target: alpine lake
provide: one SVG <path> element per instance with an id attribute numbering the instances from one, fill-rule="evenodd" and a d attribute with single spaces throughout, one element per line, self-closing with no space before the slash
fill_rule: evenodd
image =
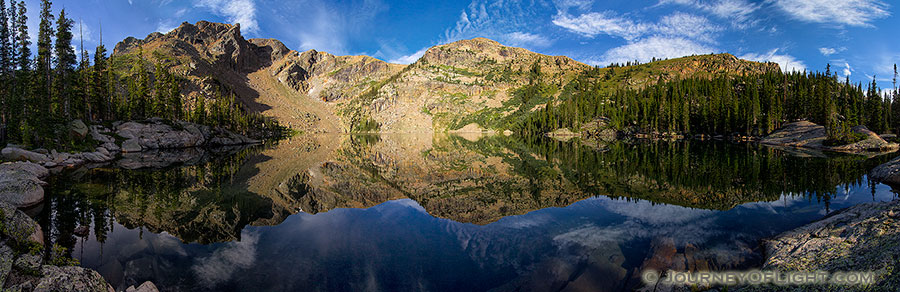
<path id="1" fill-rule="evenodd" d="M 572 288 L 596 291 L 626 291 L 641 287 L 641 270 L 666 268 L 664 262 L 686 269 L 733 270 L 758 268 L 763 262 L 762 240 L 822 218 L 829 212 L 861 203 L 894 200 L 898 196 L 889 186 L 869 182 L 866 172 L 898 155 L 894 153 L 869 156 L 813 152 L 720 141 L 645 141 L 594 143 L 537 138 L 525 141 L 512 135 L 387 134 L 381 135 L 303 135 L 268 145 L 245 148 L 175 150 L 163 155 L 194 155 L 187 162 L 155 168 L 126 169 L 115 165 L 66 171 L 51 178 L 46 202 L 31 212 L 41 224 L 49 244 L 63 245 L 82 266 L 98 270 L 117 290 L 151 280 L 163 291 L 556 291 Z"/>

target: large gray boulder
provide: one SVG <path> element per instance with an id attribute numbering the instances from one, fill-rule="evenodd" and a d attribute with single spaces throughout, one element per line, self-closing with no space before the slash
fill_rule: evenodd
<path id="1" fill-rule="evenodd" d="M 76 137 L 81 138 L 86 137 L 89 131 L 89 129 L 87 125 L 82 121 L 78 119 L 76 119 L 70 123 L 69 129 L 70 133 L 71 134 Z"/>
<path id="2" fill-rule="evenodd" d="M 0 156 L 7 160 L 14 161 L 29 161 L 38 163 L 42 163 L 50 161 L 50 159 L 47 155 L 18 148 L 8 147 L 0 150 Z"/>
<path id="3" fill-rule="evenodd" d="M 20 170 L 0 169 L 0 201 L 8 203 L 19 208 L 24 208 L 33 206 L 43 201 L 44 197 L 43 182 L 36 176 L 28 172 Z"/>
<path id="4" fill-rule="evenodd" d="M 94 292 L 114 292 L 115 290 L 96 271 L 75 266 L 56 266 L 44 265 L 41 272 L 43 276 L 37 282 L 33 291 L 36 292 L 48 292 L 52 291 L 57 292 L 77 291 Z"/>
<path id="5" fill-rule="evenodd" d="M 43 232 L 39 224 L 29 216 L 14 206 L 0 201 L 0 219 L 5 228 L 1 230 L 4 236 L 16 243 L 24 246 L 30 243 L 35 243 L 40 245 L 44 244 Z"/>
<path id="6" fill-rule="evenodd" d="M 30 162 L 13 162 L 7 163 L 0 164 L 0 170 L 9 170 L 24 171 L 29 173 L 39 178 L 46 178 L 49 174 L 49 170 L 42 166 L 38 164 Z"/>
<path id="7" fill-rule="evenodd" d="M 127 153 L 139 152 L 143 149 L 138 139 L 136 138 L 132 138 L 130 139 L 125 141 L 122 145 L 121 151 Z"/>
<path id="8" fill-rule="evenodd" d="M 900 187 L 900 157 L 899 157 L 880 165 L 872 169 L 868 174 L 869 178 L 875 181 L 880 182 L 894 186 Z"/>

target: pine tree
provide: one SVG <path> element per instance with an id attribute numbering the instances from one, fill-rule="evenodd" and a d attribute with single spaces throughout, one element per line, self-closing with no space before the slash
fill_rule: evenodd
<path id="1" fill-rule="evenodd" d="M 100 43 L 96 48 L 94 55 L 94 64 L 92 68 L 92 81 L 91 100 L 94 110 L 94 119 L 103 120 L 112 119 L 113 109 L 109 88 L 109 75 L 107 65 L 108 60 L 106 55 L 107 51 L 102 41 L 102 28 L 101 31 Z"/>
<path id="2" fill-rule="evenodd" d="M 36 108 L 36 110 L 29 114 L 30 120 L 29 125 L 51 125 L 50 114 L 52 111 L 52 98 L 51 94 L 52 76 L 51 64 L 52 58 L 52 35 L 54 34 L 52 24 L 54 17 L 51 12 L 51 6 L 52 4 L 50 0 L 42 0 L 41 5 L 39 31 L 37 43 L 38 54 L 35 63 L 35 78 L 33 78 L 33 90 L 32 88 L 33 99 L 25 102 Z M 51 137 L 50 126 L 43 126 L 40 134 L 34 136 L 47 137 Z"/>
<path id="3" fill-rule="evenodd" d="M 72 46 L 72 40 L 73 36 L 71 30 L 74 24 L 73 20 L 67 18 L 65 9 L 62 9 L 57 22 L 55 50 L 55 72 L 53 97 L 55 97 L 56 114 L 58 118 L 63 118 L 66 120 L 72 119 L 72 107 L 73 101 L 77 98 L 74 90 L 75 86 L 75 67 L 77 63 L 77 57 Z"/>
<path id="4" fill-rule="evenodd" d="M 78 105 L 76 109 L 78 118 L 90 121 L 92 116 L 92 108 L 89 98 L 91 89 L 92 73 L 89 67 L 90 67 L 89 52 L 84 48 L 83 33 L 83 23 L 79 21 L 80 45 L 80 59 L 77 71 L 78 81 L 77 79 L 78 86 L 77 103 Z"/>
<path id="5" fill-rule="evenodd" d="M 6 85 L 10 83 L 12 69 L 11 56 L 10 29 L 6 3 L 6 0 L 0 0 L 0 83 L 4 84 L 0 89 L 0 146 L 5 145 L 10 112 L 10 86 Z"/>
<path id="6" fill-rule="evenodd" d="M 0 75 L 7 76 L 12 70 L 12 49 L 10 41 L 11 36 L 9 15 L 5 0 L 0 0 Z M 10 8 L 13 10 L 16 8 Z"/>
<path id="7" fill-rule="evenodd" d="M 18 2 L 12 0 L 10 11 L 14 11 L 17 13 L 10 13 L 13 22 L 14 32 L 13 50 L 15 58 L 13 62 L 15 82 L 12 82 L 9 106 L 10 116 L 7 135 L 11 141 L 16 141 L 27 145 L 29 141 L 22 136 L 27 128 L 28 106 L 30 102 L 31 95 L 29 91 L 31 79 L 30 62 L 31 51 L 30 48 L 31 43 L 28 33 L 26 9 L 24 1 Z"/>
<path id="8" fill-rule="evenodd" d="M 17 45 L 15 49 L 16 51 L 16 64 L 19 70 L 29 70 L 31 61 L 31 52 L 30 48 L 31 44 L 30 37 L 28 33 L 27 19 L 27 9 L 24 1 L 20 1 L 18 4 L 18 17 L 15 24 L 16 32 L 15 42 Z"/>

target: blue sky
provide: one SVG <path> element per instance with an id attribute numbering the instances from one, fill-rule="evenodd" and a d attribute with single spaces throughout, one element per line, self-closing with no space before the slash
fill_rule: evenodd
<path id="1" fill-rule="evenodd" d="M 890 87 L 894 63 L 900 62 L 900 25 L 897 15 L 898 3 L 876 0 L 635 0 L 628 1 L 548 0 L 515 1 L 509 0 L 426 1 L 386 0 L 280 0 L 55 0 L 53 7 L 56 14 L 63 7 L 76 19 L 84 20 L 85 44 L 91 51 L 98 41 L 101 22 L 104 42 L 110 48 L 127 36 L 143 37 L 154 31 L 167 32 L 183 22 L 209 21 L 239 23 L 246 38 L 277 38 L 293 49 L 301 51 L 314 49 L 340 55 L 362 54 L 397 63 L 411 63 L 430 46 L 475 37 L 487 37 L 508 45 L 524 47 L 543 54 L 566 55 L 593 66 L 631 60 L 649 61 L 652 57 L 672 58 L 686 55 L 727 52 L 746 59 L 779 62 L 784 69 L 824 70 L 827 63 L 842 77 L 848 75 L 854 81 L 867 81 L 876 75 L 882 87 Z M 39 0 L 27 0 L 32 35 L 36 35 Z"/>

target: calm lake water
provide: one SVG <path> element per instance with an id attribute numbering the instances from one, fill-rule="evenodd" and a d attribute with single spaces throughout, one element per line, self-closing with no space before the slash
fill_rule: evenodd
<path id="1" fill-rule="evenodd" d="M 867 182 L 865 172 L 897 155 L 893 154 L 871 157 L 786 151 L 754 145 L 719 142 L 654 142 L 589 145 L 545 139 L 526 141 L 504 136 L 480 137 L 400 135 L 364 136 L 324 135 L 293 138 L 272 146 L 203 154 L 188 164 L 156 169 L 125 170 L 113 167 L 69 172 L 54 179 L 49 190 L 49 200 L 37 216 L 50 242 L 66 247 L 83 265 L 97 270 L 118 289 L 151 280 L 164 291 L 486 291 L 557 291 L 565 289 L 620 291 L 640 287 L 639 272 L 645 269 L 746 269 L 761 265 L 760 240 L 821 218 L 828 212 L 856 204 L 898 198 L 888 186 Z M 86 236 L 74 235 L 78 226 L 90 227 Z"/>

